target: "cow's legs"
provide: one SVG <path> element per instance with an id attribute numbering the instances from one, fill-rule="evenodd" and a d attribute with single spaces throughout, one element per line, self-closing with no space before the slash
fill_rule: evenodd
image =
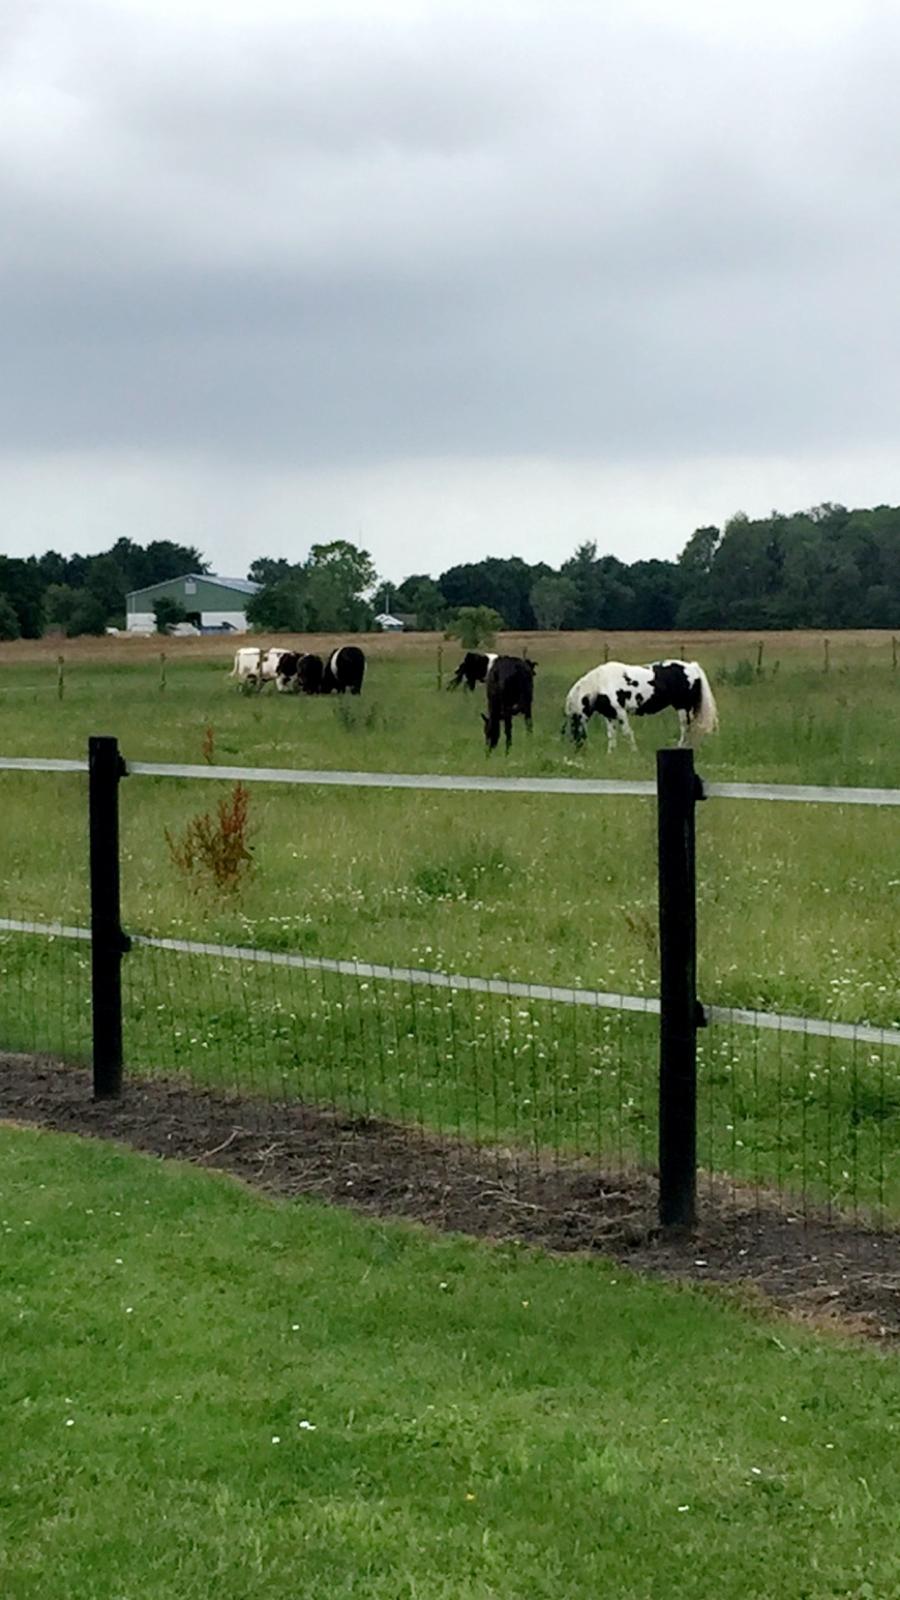
<path id="1" fill-rule="evenodd" d="M 609 754 L 615 749 L 617 741 L 617 720 L 609 717 L 606 721 L 607 743 L 607 750 Z"/>
<path id="2" fill-rule="evenodd" d="M 633 751 L 637 752 L 637 746 L 633 731 L 626 713 L 623 710 L 620 715 L 621 724 Z"/>
<path id="3" fill-rule="evenodd" d="M 512 736 L 512 714 L 508 712 L 504 716 L 505 744 L 507 754 L 511 748 Z"/>
<path id="4" fill-rule="evenodd" d="M 688 742 L 688 737 L 690 725 L 690 720 L 689 713 L 683 710 L 678 710 L 680 736 L 678 742 L 678 747 L 682 749 Z"/>

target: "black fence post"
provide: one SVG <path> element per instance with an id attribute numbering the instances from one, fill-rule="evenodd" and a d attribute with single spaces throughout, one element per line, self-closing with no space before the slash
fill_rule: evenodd
<path id="1" fill-rule="evenodd" d="M 123 1057 L 121 982 L 121 960 L 130 943 L 122 931 L 120 915 L 119 831 L 118 786 L 125 769 L 115 737 L 89 737 L 89 809 L 91 920 L 93 1086 L 95 1099 L 115 1097 L 121 1094 Z"/>
<path id="2" fill-rule="evenodd" d="M 659 1219 L 662 1226 L 692 1227 L 696 1212 L 696 1150 L 697 1138 L 696 1031 L 702 1015 L 696 996 L 696 926 L 695 803 L 703 794 L 690 748 L 658 750 L 657 769 L 660 972 L 659 1183 Z"/>

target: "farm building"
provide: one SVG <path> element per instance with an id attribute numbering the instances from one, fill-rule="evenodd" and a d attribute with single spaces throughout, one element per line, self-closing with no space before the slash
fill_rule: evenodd
<path id="1" fill-rule="evenodd" d="M 159 582 L 128 594 L 126 598 L 127 631 L 137 633 L 153 632 L 155 627 L 154 603 L 160 599 L 167 598 L 177 602 L 183 607 L 188 621 L 201 630 L 212 629 L 241 632 L 247 629 L 246 606 L 248 599 L 258 591 L 259 585 L 248 580 L 193 573 Z"/>
<path id="2" fill-rule="evenodd" d="M 405 625 L 404 620 L 391 613 L 384 612 L 376 615 L 374 618 L 375 625 L 379 630 L 393 632 L 403 631 Z"/>

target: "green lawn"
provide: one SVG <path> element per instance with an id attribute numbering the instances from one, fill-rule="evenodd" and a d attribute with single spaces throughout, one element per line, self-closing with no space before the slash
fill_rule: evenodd
<path id="1" fill-rule="evenodd" d="M 537 1600 L 590 1595 L 632 1600 L 671 1595 L 729 1600 L 892 1600 L 899 1590 L 900 1372 L 896 1361 L 741 1314 L 709 1294 L 642 1281 L 611 1265 L 431 1236 L 406 1225 L 381 1226 L 317 1206 L 269 1203 L 223 1178 L 160 1164 L 114 1147 L 0 1128 L 4 1446 L 0 1490 L 0 1588 L 16 1600 L 247 1600 L 247 1596 L 381 1600 Z"/>

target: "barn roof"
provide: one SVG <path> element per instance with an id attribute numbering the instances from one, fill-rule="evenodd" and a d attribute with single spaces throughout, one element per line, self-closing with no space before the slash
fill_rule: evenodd
<path id="1" fill-rule="evenodd" d="M 222 576 L 210 573 L 188 573 L 157 581 L 153 584 L 129 592 L 129 597 L 147 593 L 167 584 L 178 583 L 190 580 L 209 583 L 249 596 L 258 592 L 260 585 L 250 580 Z"/>

